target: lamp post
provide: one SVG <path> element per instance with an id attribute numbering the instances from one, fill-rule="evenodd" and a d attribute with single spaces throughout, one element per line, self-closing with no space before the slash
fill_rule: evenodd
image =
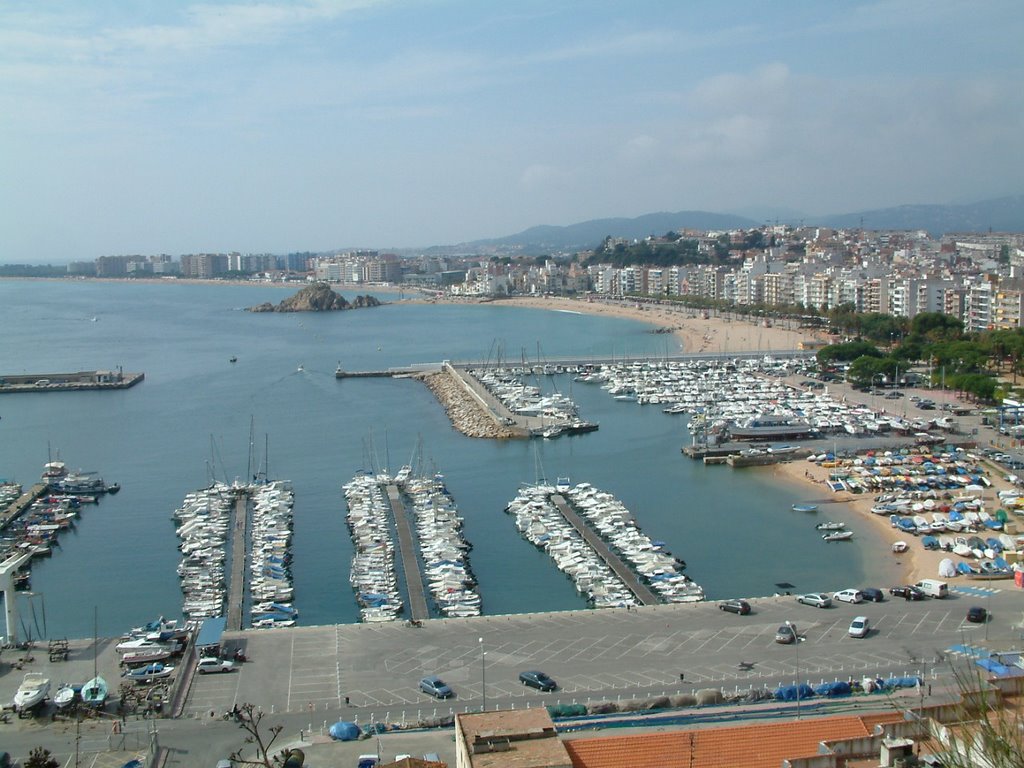
<path id="1" fill-rule="evenodd" d="M 794 642 L 796 661 L 796 717 L 798 721 L 801 716 L 800 706 L 801 698 L 801 684 L 799 680 L 800 675 L 799 656 L 799 648 L 800 638 L 795 625 L 790 621 L 786 620 L 786 624 L 791 630 L 794 638 Z"/>
<path id="2" fill-rule="evenodd" d="M 483 639 L 481 636 L 478 641 L 481 653 L 481 669 L 482 691 L 482 712 L 486 711 L 486 668 L 485 664 L 486 656 L 486 652 L 483 646 Z"/>

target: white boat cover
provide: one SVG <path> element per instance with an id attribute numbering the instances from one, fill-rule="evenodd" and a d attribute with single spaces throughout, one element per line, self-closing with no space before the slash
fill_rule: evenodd
<path id="1" fill-rule="evenodd" d="M 952 559 L 948 558 L 944 558 L 940 563 L 938 567 L 938 573 L 939 577 L 948 578 L 954 577 L 956 574 L 956 569 Z"/>

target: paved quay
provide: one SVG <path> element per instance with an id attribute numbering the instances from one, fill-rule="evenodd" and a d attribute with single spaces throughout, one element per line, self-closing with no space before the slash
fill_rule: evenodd
<path id="1" fill-rule="evenodd" d="M 792 595 L 754 599 L 750 616 L 720 612 L 715 602 L 425 621 L 419 628 L 396 622 L 227 632 L 225 643 L 244 648 L 249 659 L 235 673 L 194 676 L 181 720 L 159 721 L 160 743 L 173 747 L 171 765 L 186 765 L 195 754 L 212 755 L 189 744 L 216 744 L 221 751 L 241 746 L 241 732 L 221 716 L 233 706 L 248 702 L 262 707 L 270 724 L 283 724 L 282 745 L 297 742 L 321 744 L 327 727 L 340 719 L 369 723 L 410 724 L 481 708 L 485 680 L 487 708 L 508 709 L 555 704 L 610 702 L 692 693 L 706 688 L 739 693 L 754 688 L 771 690 L 782 684 L 911 675 L 921 675 L 936 692 L 954 690 L 953 669 L 963 674 L 978 653 L 1020 647 L 1020 619 L 1024 593 L 1007 583 L 953 585 L 950 598 L 917 602 L 898 600 L 820 609 L 798 604 Z M 17 652 L 5 650 L 0 675 L 0 701 L 10 701 L 27 669 L 43 672 L 53 681 L 81 682 L 93 676 L 93 642 L 74 640 L 68 662 L 48 662 L 42 647 L 21 670 L 11 667 Z M 44 717 L 0 723 L 0 741 L 31 745 L 74 738 L 67 724 Z M 517 675 L 525 669 L 542 669 L 557 680 L 560 690 L 545 694 L 520 685 Z M 418 679 L 438 673 L 455 690 L 455 698 L 439 702 L 418 691 Z M 97 665 L 116 693 L 118 679 L 112 641 L 100 640 Z M 90 720 L 88 748 L 100 748 L 110 735 L 116 705 L 112 701 L 99 725 Z M 385 754 L 442 750 L 399 746 L 412 734 L 383 734 Z M 779 624 L 793 621 L 802 639 L 796 646 L 773 642 Z M 873 629 L 866 639 L 851 638 L 846 630 L 854 616 L 869 616 Z M 985 605 L 994 616 L 988 625 L 967 624 L 964 617 L 970 605 Z M 149 722 L 132 715 L 123 726 L 131 733 L 145 732 Z M 868 697 L 850 700 L 860 706 L 892 705 L 886 698 Z M 450 744 L 451 731 L 432 732 L 442 744 Z M 358 754 L 365 742 L 344 747 Z M 929 690 L 913 692 L 931 702 Z"/>
<path id="2" fill-rule="evenodd" d="M 409 519 L 404 507 L 398 487 L 394 484 L 388 484 L 386 490 L 398 536 L 403 571 L 406 583 L 408 600 L 409 616 L 414 621 L 422 621 L 429 618 L 429 612 L 425 597 L 422 575 Z"/>

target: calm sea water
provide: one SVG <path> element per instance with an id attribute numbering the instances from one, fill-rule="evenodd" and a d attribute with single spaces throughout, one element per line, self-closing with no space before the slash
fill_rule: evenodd
<path id="1" fill-rule="evenodd" d="M 664 540 L 712 598 L 772 594 L 780 581 L 804 591 L 888 580 L 881 563 L 864 559 L 862 547 L 823 545 L 810 517 L 789 511 L 790 504 L 815 492 L 776 484 L 766 472 L 702 466 L 680 455 L 689 439 L 680 417 L 662 414 L 658 407 L 616 402 L 599 388 L 571 383 L 566 375 L 545 383 L 572 392 L 585 418 L 601 422 L 599 432 L 551 441 L 483 441 L 454 432 L 439 404 L 422 384 L 406 379 L 335 380 L 338 361 L 352 371 L 442 360 L 660 354 L 677 351 L 673 340 L 633 321 L 510 307 L 395 304 L 371 310 L 323 314 L 249 314 L 240 308 L 292 295 L 292 288 L 210 285 L 0 281 L 0 373 L 49 372 L 117 367 L 146 373 L 144 383 L 125 391 L 0 396 L 0 476 L 31 485 L 50 455 L 122 484 L 122 492 L 88 508 L 54 557 L 33 564 L 32 596 L 21 597 L 24 620 L 34 635 L 84 637 L 93 633 L 93 606 L 99 606 L 99 633 L 110 636 L 157 615 L 179 615 L 181 599 L 175 571 L 179 556 L 171 515 L 186 493 L 210 482 L 244 477 L 248 469 L 250 424 L 255 424 L 257 461 L 267 446 L 269 475 L 292 480 L 296 492 L 293 576 L 303 625 L 356 621 L 358 613 L 347 579 L 351 554 L 340 487 L 360 469 L 408 464 L 420 445 L 425 466 L 443 473 L 463 515 L 486 614 L 565 610 L 585 607 L 569 581 L 537 550 L 520 538 L 504 509 L 522 483 L 559 475 L 591 483 L 620 497 L 652 538 Z"/>

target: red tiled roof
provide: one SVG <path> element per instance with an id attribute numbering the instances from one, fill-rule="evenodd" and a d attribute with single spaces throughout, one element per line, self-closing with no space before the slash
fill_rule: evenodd
<path id="1" fill-rule="evenodd" d="M 784 759 L 817 756 L 820 742 L 871 736 L 875 724 L 903 720 L 897 712 L 862 717 L 844 716 L 758 725 L 685 730 L 647 735 L 593 738 L 564 739 L 564 743 L 572 759 L 574 768 L 634 768 L 638 766 L 654 766 L 666 768 L 779 768 Z"/>

